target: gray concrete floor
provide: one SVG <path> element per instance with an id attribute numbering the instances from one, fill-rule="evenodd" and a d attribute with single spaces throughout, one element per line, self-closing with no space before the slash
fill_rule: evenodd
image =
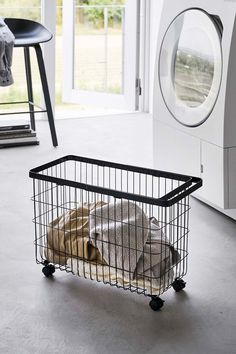
<path id="1" fill-rule="evenodd" d="M 75 154 L 152 167 L 152 155 L 151 118 L 146 115 L 119 116 L 57 121 L 59 145 L 56 149 L 51 146 L 47 122 L 38 122 L 38 135 L 41 142 L 40 146 L 15 148 L 0 150 L 0 322 L 0 353 L 23 354 L 45 353 L 76 354 L 144 353 L 179 354 L 236 354 L 236 286 L 235 271 L 236 239 L 236 223 L 230 219 L 195 199 L 191 197 L 189 270 L 186 277 L 187 285 L 186 290 L 177 294 L 171 289 L 161 296 L 166 302 L 161 312 L 151 312 L 146 298 L 58 271 L 53 280 L 46 279 L 41 272 L 41 267 L 34 263 L 33 230 L 33 207 L 30 197 L 32 193 L 31 181 L 28 177 L 28 169 L 66 154 Z"/>

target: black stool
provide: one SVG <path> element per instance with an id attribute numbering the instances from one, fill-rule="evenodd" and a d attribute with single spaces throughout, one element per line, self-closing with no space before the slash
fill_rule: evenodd
<path id="1" fill-rule="evenodd" d="M 31 128 L 35 131 L 35 113 L 42 112 L 47 112 L 48 120 L 52 139 L 53 147 L 58 145 L 51 102 L 48 85 L 44 62 L 41 48 L 40 43 L 46 42 L 52 40 L 52 34 L 42 25 L 34 21 L 24 19 L 12 18 L 5 18 L 4 20 L 6 24 L 9 28 L 15 37 L 15 41 L 14 46 L 24 48 L 24 54 L 26 75 L 28 96 L 28 101 L 20 102 L 11 102 L 14 103 L 29 103 L 29 112 L 16 112 L 16 114 L 23 113 L 30 113 L 30 118 Z M 32 80 L 30 58 L 30 47 L 34 47 L 36 54 L 42 86 L 46 108 L 39 111 L 35 111 L 35 106 L 36 106 L 33 102 L 33 95 Z"/>

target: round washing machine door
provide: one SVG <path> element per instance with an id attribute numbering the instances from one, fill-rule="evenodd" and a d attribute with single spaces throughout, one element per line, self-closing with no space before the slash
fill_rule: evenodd
<path id="1" fill-rule="evenodd" d="M 168 109 L 175 119 L 182 124 L 188 126 L 197 126 L 203 123 L 209 116 L 212 111 L 217 99 L 220 88 L 222 72 L 222 62 L 221 33 L 220 28 L 214 19 L 202 10 L 196 9 L 191 9 L 183 12 L 175 18 L 166 31 L 161 47 L 159 61 L 159 82 L 163 98 Z"/>

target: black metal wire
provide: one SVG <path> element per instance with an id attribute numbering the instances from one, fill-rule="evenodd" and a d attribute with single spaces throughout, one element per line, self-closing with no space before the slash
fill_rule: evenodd
<path id="1" fill-rule="evenodd" d="M 168 289 L 175 278 L 181 278 L 187 273 L 188 240 L 189 228 L 189 194 L 201 186 L 201 182 L 199 178 L 140 168 L 80 157 L 69 156 L 41 166 L 30 171 L 30 176 L 33 180 L 33 190 L 35 237 L 35 255 L 37 263 L 45 264 L 52 263 L 58 269 L 120 288 L 148 296 L 155 296 L 159 295 Z M 95 229 L 92 235 L 91 222 L 93 218 Z M 95 259 L 88 259 L 92 254 Z"/>
<path id="2" fill-rule="evenodd" d="M 43 113 L 47 112 L 47 110 L 38 105 L 33 102 L 29 101 L 15 101 L 13 102 L 0 102 L 0 105 L 4 105 L 21 104 L 29 104 L 30 107 L 36 107 L 40 110 L 34 110 L 34 113 Z M 7 112 L 0 112 L 0 116 L 3 115 L 8 115 L 23 114 L 27 114 L 32 112 L 29 110 L 25 110 L 27 111 L 19 111 L 13 112 L 15 111 Z"/>

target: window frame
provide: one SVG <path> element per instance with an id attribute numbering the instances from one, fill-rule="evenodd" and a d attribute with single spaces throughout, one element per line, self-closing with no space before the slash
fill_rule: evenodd
<path id="1" fill-rule="evenodd" d="M 126 31 L 125 38 L 126 47 L 124 51 L 124 94 L 115 94 L 102 92 L 78 90 L 74 88 L 74 77 L 73 73 L 74 65 L 74 37 L 75 23 L 74 18 L 75 14 L 74 7 L 74 0 L 63 0 L 63 31 L 64 35 L 63 42 L 64 51 L 63 66 L 63 101 L 71 103 L 90 104 L 92 103 L 98 107 L 105 106 L 108 108 L 118 108 L 131 111 L 134 111 L 138 109 L 138 90 L 137 90 L 139 66 L 139 35 L 140 31 L 139 26 L 140 0 L 133 2 L 133 0 L 127 0 L 128 4 L 126 10 L 126 25 L 127 23 L 127 18 L 131 18 L 135 19 L 131 29 L 132 30 Z M 132 11 L 135 4 L 135 9 L 136 17 L 131 12 L 131 5 L 132 3 Z M 136 37 L 135 41 L 133 41 L 133 36 L 134 32 Z M 134 61 L 136 65 L 132 65 Z"/>
<path id="2" fill-rule="evenodd" d="M 136 111 L 149 112 L 150 110 L 150 53 L 150 40 L 151 30 L 150 26 L 151 20 L 151 4 L 150 0 L 137 0 L 137 6 L 136 8 L 140 15 L 137 14 L 137 21 L 139 21 L 138 25 L 136 47 L 136 60 L 138 60 L 135 70 L 135 77 L 136 77 L 133 100 L 134 104 L 130 107 L 132 111 Z M 55 52 L 56 48 L 55 42 L 56 34 L 56 0 L 41 0 L 41 15 L 43 24 L 53 33 L 54 39 L 43 45 L 43 51 L 51 98 L 52 106 L 55 114 L 55 66 L 56 62 L 55 58 L 56 54 Z M 117 97 L 118 95 L 111 94 L 113 102 L 120 107 L 124 102 L 124 100 Z M 95 93 L 96 97 L 93 97 L 92 92 L 90 98 L 86 100 L 88 104 L 95 98 L 97 102 L 99 96 L 105 96 L 101 93 Z M 75 0 L 64 0 L 67 4 Z M 63 75 L 63 83 L 68 82 Z M 70 55 L 69 59 L 73 64 L 73 59 Z M 109 99 L 109 94 L 105 94 L 107 99 Z M 71 22 L 71 26 L 73 26 L 73 22 Z M 68 51 L 64 50 L 64 54 Z M 69 79 L 72 80 L 71 76 Z"/>

